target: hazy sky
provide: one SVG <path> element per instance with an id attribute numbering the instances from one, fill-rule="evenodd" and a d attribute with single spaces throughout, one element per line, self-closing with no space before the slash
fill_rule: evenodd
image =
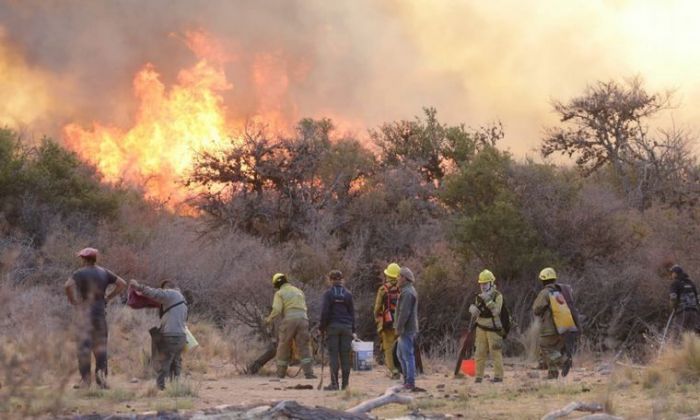
<path id="1" fill-rule="evenodd" d="M 536 1 L 316 0 L 235 1 L 231 0 L 182 1 L 0 0 L 0 113 L 0 123 L 57 134 L 65 123 L 89 124 L 93 120 L 128 128 L 136 106 L 132 91 L 132 78 L 147 63 L 152 63 L 168 86 L 180 71 L 197 60 L 182 39 L 186 30 L 202 30 L 218 40 L 226 54 L 226 75 L 233 88 L 225 92 L 227 113 L 239 118 L 270 108 L 291 119 L 307 116 L 328 116 L 342 120 L 347 127 L 373 127 L 384 121 L 411 118 L 420 113 L 423 106 L 436 106 L 441 118 L 452 123 L 462 122 L 474 126 L 500 118 L 506 129 L 506 146 L 522 156 L 537 146 L 543 126 L 555 123 L 549 101 L 571 97 L 596 80 L 641 75 L 650 89 L 676 89 L 679 108 L 671 114 L 676 124 L 697 129 L 700 107 L 700 2 L 687 0 L 540 0 Z"/>

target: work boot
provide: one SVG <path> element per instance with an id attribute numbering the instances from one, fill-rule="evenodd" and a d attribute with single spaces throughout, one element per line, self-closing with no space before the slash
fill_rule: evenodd
<path id="1" fill-rule="evenodd" d="M 555 370 L 553 371 L 549 371 L 548 374 L 547 379 L 557 379 L 559 375 L 559 372 Z"/>
<path id="2" fill-rule="evenodd" d="M 106 372 L 103 370 L 97 370 L 95 373 L 96 380 L 96 384 L 102 389 L 109 389 L 109 386 L 107 385 L 106 376 Z"/>
<path id="3" fill-rule="evenodd" d="M 90 379 L 88 378 L 83 378 L 79 383 L 74 385 L 73 388 L 74 389 L 89 389 L 91 384 L 90 383 Z"/>
<path id="4" fill-rule="evenodd" d="M 482 383 L 483 379 L 484 378 L 478 377 L 476 377 L 474 382 L 477 383 Z"/>
<path id="5" fill-rule="evenodd" d="M 393 380 L 397 380 L 401 379 L 401 374 L 397 371 L 395 371 L 391 373 L 391 379 Z"/>
<path id="6" fill-rule="evenodd" d="M 566 361 L 564 363 L 562 367 L 561 373 L 562 377 L 566 377 L 568 374 L 572 366 L 572 358 L 570 357 L 568 357 Z"/>
<path id="7" fill-rule="evenodd" d="M 304 373 L 306 379 L 316 379 L 317 377 L 313 372 L 313 367 L 311 363 L 303 363 L 302 366 Z M 337 382 L 337 377 L 336 379 L 336 384 Z"/>
<path id="8" fill-rule="evenodd" d="M 323 388 L 324 391 L 335 391 L 339 390 L 338 384 L 332 382 L 332 383 L 328 385 Z"/>
<path id="9" fill-rule="evenodd" d="M 276 370 L 277 377 L 281 379 L 285 377 L 287 372 L 287 367 L 285 366 L 277 366 L 277 372 Z"/>
<path id="10" fill-rule="evenodd" d="M 497 378 L 492 379 L 491 382 L 494 383 L 499 383 L 503 382 L 503 379 L 501 378 L 495 377 Z"/>

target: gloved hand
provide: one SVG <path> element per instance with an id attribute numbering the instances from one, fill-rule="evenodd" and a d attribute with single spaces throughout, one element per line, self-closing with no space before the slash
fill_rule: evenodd
<path id="1" fill-rule="evenodd" d="M 486 303 L 488 303 L 493 297 L 493 292 L 491 291 L 487 291 L 489 292 L 483 292 L 479 294 L 479 297 Z"/>
<path id="2" fill-rule="evenodd" d="M 471 304 L 469 308 L 469 310 L 470 314 L 474 317 L 478 317 L 480 314 L 480 312 L 477 306 L 473 304 Z"/>

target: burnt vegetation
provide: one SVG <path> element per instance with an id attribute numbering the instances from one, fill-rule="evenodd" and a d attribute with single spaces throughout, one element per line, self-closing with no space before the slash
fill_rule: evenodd
<path id="1" fill-rule="evenodd" d="M 324 288 L 324 276 L 330 269 L 342 269 L 357 300 L 360 336 L 370 340 L 375 334 L 370 310 L 383 266 L 395 260 L 417 272 L 422 346 L 432 351 L 465 328 L 467 313 L 462 306 L 476 291 L 476 274 L 486 266 L 494 272 L 518 327 L 509 340 L 515 343 L 531 321 L 530 306 L 540 286 L 535 276 L 543 266 L 556 266 L 563 282 L 572 284 L 583 321 L 585 343 L 593 350 L 634 349 L 643 342 L 643 333 L 657 330 L 667 315 L 664 264 L 678 260 L 691 273 L 700 273 L 698 222 L 699 173 L 689 134 L 675 127 L 663 129 L 651 128 L 671 105 L 671 95 L 648 93 L 638 79 L 627 82 L 601 82 L 590 86 L 581 96 L 553 105 L 562 123 L 548 129 L 540 147 L 543 156 L 562 154 L 575 158 L 575 167 L 517 159 L 499 146 L 506 133 L 499 122 L 475 129 L 441 123 L 434 108 L 411 120 L 390 122 L 369 131 L 369 142 L 336 133 L 331 120 L 302 119 L 289 137 L 273 136 L 262 127 L 252 127 L 223 150 L 202 152 L 183 187 L 197 187 L 200 193 L 187 204 L 198 211 L 198 217 L 174 215 L 125 187 L 103 185 L 97 172 L 49 138 L 31 145 L 10 129 L 0 130 L 0 271 L 0 296 L 21 295 L 39 286 L 58 296 L 63 279 L 75 268 L 74 250 L 91 244 L 103 252 L 101 263 L 127 278 L 137 278 L 153 285 L 169 277 L 191 293 L 193 313 L 212 319 L 221 328 L 243 328 L 257 337 L 269 337 L 261 318 L 269 309 L 273 289 L 268 279 L 281 270 L 306 291 L 313 323 L 319 317 L 318 300 Z"/>

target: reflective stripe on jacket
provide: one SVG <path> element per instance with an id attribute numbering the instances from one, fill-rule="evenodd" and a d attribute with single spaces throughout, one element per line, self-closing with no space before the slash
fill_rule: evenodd
<path id="1" fill-rule="evenodd" d="M 307 314 L 307 308 L 303 292 L 299 289 L 285 282 L 275 294 L 273 300 L 272 310 L 268 318 L 270 321 L 281 315 L 285 319 L 308 319 Z"/>

